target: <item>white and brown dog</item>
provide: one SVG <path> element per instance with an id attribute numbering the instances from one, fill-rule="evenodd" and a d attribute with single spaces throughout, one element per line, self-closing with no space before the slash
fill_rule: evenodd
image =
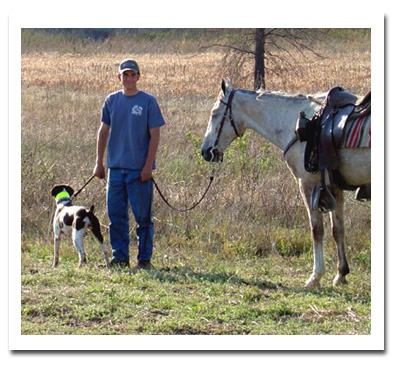
<path id="1" fill-rule="evenodd" d="M 56 185 L 51 189 L 51 194 L 55 199 L 57 206 L 53 221 L 54 239 L 54 256 L 53 267 L 57 266 L 59 262 L 59 258 L 60 238 L 62 233 L 66 235 L 72 235 L 73 243 L 79 254 L 79 267 L 81 267 L 83 263 L 87 262 L 86 256 L 83 244 L 83 239 L 88 227 L 90 229 L 93 235 L 100 245 L 105 259 L 106 266 L 109 266 L 108 256 L 104 247 L 104 241 L 101 233 L 99 221 L 93 212 L 94 208 L 93 204 L 89 210 L 82 206 L 74 206 L 72 203 L 72 198 L 74 191 L 69 185 Z"/>

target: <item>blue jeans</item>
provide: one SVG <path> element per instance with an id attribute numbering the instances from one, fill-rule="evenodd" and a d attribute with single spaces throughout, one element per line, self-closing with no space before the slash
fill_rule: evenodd
<path id="1" fill-rule="evenodd" d="M 129 261 L 129 202 L 137 224 L 136 232 L 139 240 L 137 260 L 150 260 L 152 255 L 153 245 L 153 237 L 154 231 L 152 217 L 153 191 L 153 184 L 152 180 L 141 182 L 140 175 L 140 171 L 136 170 L 122 169 L 109 169 L 107 195 L 107 203 L 108 215 L 110 222 L 109 231 L 113 257 L 116 260 Z"/>

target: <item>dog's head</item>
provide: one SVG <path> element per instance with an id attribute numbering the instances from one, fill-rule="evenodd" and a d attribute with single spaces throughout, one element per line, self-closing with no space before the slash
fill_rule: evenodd
<path id="1" fill-rule="evenodd" d="M 74 191 L 74 189 L 68 185 L 61 184 L 59 185 L 55 185 L 51 190 L 51 195 L 57 200 L 62 197 L 66 196 L 67 193 L 70 197 L 73 195 Z M 58 199 L 57 196 L 62 193 L 65 193 L 61 195 Z"/>

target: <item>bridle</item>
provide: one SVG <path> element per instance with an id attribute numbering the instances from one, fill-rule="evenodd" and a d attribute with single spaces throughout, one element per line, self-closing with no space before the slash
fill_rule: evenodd
<path id="1" fill-rule="evenodd" d="M 230 122 L 232 126 L 237 137 L 243 136 L 239 134 L 232 116 L 232 101 L 236 90 L 232 90 L 229 95 L 227 103 L 226 103 L 222 100 L 219 101 L 223 104 L 227 106 L 225 110 L 221 121 L 219 130 L 213 147 L 211 150 L 211 154 L 214 150 L 217 150 L 220 137 L 226 118 L 229 112 L 229 114 Z"/>

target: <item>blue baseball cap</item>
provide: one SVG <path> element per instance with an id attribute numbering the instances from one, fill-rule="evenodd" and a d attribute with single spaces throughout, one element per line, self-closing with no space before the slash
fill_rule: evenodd
<path id="1" fill-rule="evenodd" d="M 126 59 L 121 62 L 119 66 L 119 73 L 121 74 L 126 71 L 131 70 L 129 71 L 134 71 L 135 73 L 140 74 L 139 67 L 136 61 L 135 61 L 131 59 Z"/>

